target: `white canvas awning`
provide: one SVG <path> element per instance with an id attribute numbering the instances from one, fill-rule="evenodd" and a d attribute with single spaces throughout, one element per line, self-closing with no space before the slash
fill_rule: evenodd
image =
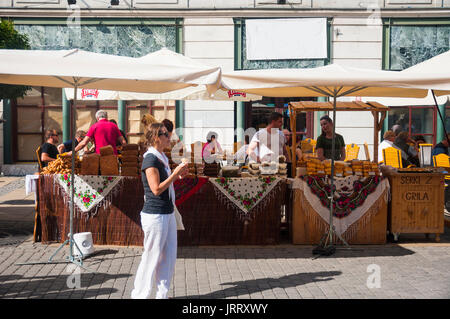
<path id="1" fill-rule="evenodd" d="M 208 92 L 206 86 L 202 85 L 193 87 L 189 87 L 164 93 L 144 93 L 120 91 L 86 89 L 78 90 L 77 95 L 77 100 L 206 100 L 229 101 L 253 101 L 262 99 L 262 96 L 230 90 L 218 90 L 210 95 Z M 74 88 L 65 88 L 65 93 L 67 98 L 72 99 L 74 95 Z"/>
<path id="2" fill-rule="evenodd" d="M 233 89 L 264 96 L 279 97 L 285 97 L 352 96 L 372 96 L 405 97 L 424 98 L 427 94 L 429 89 L 435 89 L 437 95 L 450 94 L 450 73 L 431 73 L 423 74 L 416 72 L 404 73 L 400 72 L 353 68 L 334 64 L 321 67 L 306 69 L 278 69 L 250 70 L 229 72 L 222 75 L 222 85 L 228 89 Z"/>
<path id="3" fill-rule="evenodd" d="M 62 87 L 74 87 L 75 81 L 78 88 L 115 90 L 148 93 L 161 93 L 184 88 L 191 86 L 205 85 L 208 92 L 212 93 L 216 91 L 220 81 L 221 69 L 217 67 L 204 66 L 186 59 L 183 55 L 164 49 L 140 58 L 134 58 L 96 53 L 75 49 L 68 50 L 0 50 L 0 83 L 37 86 Z"/>

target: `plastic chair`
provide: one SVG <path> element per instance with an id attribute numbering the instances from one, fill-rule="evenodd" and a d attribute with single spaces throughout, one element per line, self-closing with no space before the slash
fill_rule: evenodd
<path id="1" fill-rule="evenodd" d="M 314 153 L 315 151 L 315 147 L 317 142 L 314 140 L 310 138 L 308 138 L 306 139 L 301 141 L 300 146 L 303 153 Z"/>
<path id="2" fill-rule="evenodd" d="M 402 163 L 401 151 L 393 147 L 389 147 L 384 149 L 383 150 L 383 154 L 384 164 L 387 165 L 391 166 L 395 168 L 403 168 Z"/>
<path id="3" fill-rule="evenodd" d="M 360 147 L 357 145 L 353 143 L 352 144 L 348 144 L 345 149 L 346 153 L 346 156 L 345 161 L 350 161 L 358 158 Z"/>
<path id="4" fill-rule="evenodd" d="M 433 156 L 433 163 L 434 167 L 442 167 L 449 168 L 450 166 L 450 158 L 448 155 L 444 154 L 440 154 Z"/>
<path id="5" fill-rule="evenodd" d="M 41 157 L 41 146 L 39 146 L 36 150 L 36 154 L 39 166 L 39 172 L 41 172 L 43 168 L 42 166 Z"/>

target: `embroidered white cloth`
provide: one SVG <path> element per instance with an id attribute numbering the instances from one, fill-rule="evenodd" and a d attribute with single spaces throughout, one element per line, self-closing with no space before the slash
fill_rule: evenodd
<path id="1" fill-rule="evenodd" d="M 36 192 L 37 190 L 37 185 L 39 177 L 39 175 L 26 175 L 25 182 L 25 189 L 26 195 L 28 195 L 33 192 Z"/>
<path id="2" fill-rule="evenodd" d="M 276 177 L 269 176 L 265 177 L 245 178 L 210 178 L 210 180 L 216 188 L 245 213 L 247 213 L 261 201 L 266 197 L 266 195 L 283 179 Z"/>
<path id="3" fill-rule="evenodd" d="M 352 211 L 352 213 L 344 217 L 338 218 L 333 215 L 333 223 L 336 233 L 341 236 L 350 226 L 364 216 L 365 214 L 386 190 L 384 201 L 388 201 L 390 185 L 389 184 L 388 179 L 386 179 L 381 180 L 376 189 L 368 195 L 363 204 Z M 330 218 L 330 212 L 329 208 L 323 206 L 319 197 L 312 192 L 306 181 L 296 178 L 293 183 L 292 188 L 302 190 L 307 201 L 327 224 L 329 224 Z M 358 177 L 353 175 L 345 178 L 335 179 L 337 191 L 346 186 L 350 188 L 354 181 L 358 179 Z"/>
<path id="4" fill-rule="evenodd" d="M 124 177 L 118 176 L 106 176 L 84 175 L 75 175 L 74 184 L 74 202 L 81 212 L 88 212 L 103 200 L 119 182 Z M 58 181 L 59 184 L 64 190 L 69 199 L 71 195 L 71 174 L 56 174 L 54 178 Z"/>

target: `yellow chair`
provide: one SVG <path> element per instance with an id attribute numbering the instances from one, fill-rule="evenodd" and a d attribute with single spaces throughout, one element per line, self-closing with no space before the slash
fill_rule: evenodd
<path id="1" fill-rule="evenodd" d="M 401 151 L 400 150 L 393 147 L 390 147 L 383 149 L 383 154 L 384 164 L 387 165 L 391 166 L 395 168 L 403 168 L 402 163 Z"/>
<path id="2" fill-rule="evenodd" d="M 358 158 L 360 147 L 357 145 L 353 143 L 351 144 L 346 145 L 345 152 L 346 150 L 346 156 L 345 161 L 350 161 Z"/>
<path id="3" fill-rule="evenodd" d="M 302 153 L 314 153 L 315 151 L 316 141 L 310 138 L 308 138 L 306 139 L 301 141 L 300 146 Z"/>
<path id="4" fill-rule="evenodd" d="M 36 150 L 36 154 L 39 166 L 39 172 L 41 172 L 43 168 L 42 166 L 41 157 L 41 146 L 39 146 Z"/>
<path id="5" fill-rule="evenodd" d="M 433 156 L 433 161 L 434 167 L 442 167 L 449 168 L 450 166 L 450 158 L 448 155 L 444 154 L 440 154 Z"/>

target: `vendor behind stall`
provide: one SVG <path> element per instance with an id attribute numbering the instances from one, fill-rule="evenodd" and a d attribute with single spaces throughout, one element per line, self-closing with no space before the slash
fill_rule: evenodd
<path id="1" fill-rule="evenodd" d="M 316 145 L 316 150 L 319 160 L 332 159 L 332 156 L 336 160 L 345 160 L 345 144 L 343 136 L 339 134 L 335 133 L 335 145 L 334 154 L 332 153 L 333 129 L 333 120 L 327 115 L 325 115 L 320 118 L 320 123 L 322 131 L 322 134 L 318 137 Z"/>
<path id="2" fill-rule="evenodd" d="M 77 152 L 86 146 L 90 141 L 94 141 L 95 145 L 95 149 L 96 153 L 100 154 L 100 148 L 109 145 L 113 147 L 114 152 L 117 156 L 117 149 L 116 144 L 118 140 L 121 144 L 125 146 L 126 142 L 119 129 L 117 125 L 113 123 L 108 121 L 108 117 L 107 112 L 103 110 L 98 110 L 96 114 L 97 123 L 91 126 L 86 136 L 75 148 L 75 152 Z"/>
<path id="3" fill-rule="evenodd" d="M 276 112 L 272 112 L 269 118 L 269 123 L 266 128 L 259 130 L 253 137 L 248 148 L 247 153 L 249 155 L 249 159 L 258 162 L 265 162 L 278 161 L 278 156 L 283 155 L 287 158 L 289 158 L 287 153 L 286 144 L 286 139 L 283 133 L 280 129 L 283 123 L 282 114 Z"/>
<path id="4" fill-rule="evenodd" d="M 408 132 L 403 131 L 399 133 L 395 139 L 394 144 L 396 148 L 400 149 L 402 158 L 402 167 L 406 167 L 412 164 L 419 168 L 420 164 L 419 159 L 416 153 L 415 152 L 414 147 L 408 144 L 409 138 Z"/>
<path id="5" fill-rule="evenodd" d="M 59 152 L 59 153 L 70 152 L 72 151 L 72 140 L 70 140 L 58 145 L 57 148 Z M 86 132 L 82 130 L 78 130 L 75 135 L 75 147 L 85 138 L 86 134 Z"/>
<path id="6" fill-rule="evenodd" d="M 432 150 L 432 156 L 437 156 L 435 155 L 443 154 L 450 155 L 449 153 L 449 149 L 450 133 L 448 133 L 447 136 L 447 138 L 444 138 L 440 143 L 436 144 L 434 148 Z"/>
<path id="7" fill-rule="evenodd" d="M 216 154 L 223 154 L 223 150 L 220 144 L 217 139 L 218 135 L 214 132 L 209 132 L 207 135 L 206 140 L 207 138 L 207 143 L 203 146 L 202 151 L 202 157 L 206 163 L 211 163 L 215 161 L 214 157 L 211 155 Z"/>
<path id="8" fill-rule="evenodd" d="M 49 162 L 56 160 L 58 154 L 58 150 L 56 146 L 57 145 L 59 141 L 58 134 L 55 130 L 51 129 L 46 131 L 45 136 L 46 142 L 42 145 L 40 151 L 40 155 L 43 168 L 47 166 Z"/>

